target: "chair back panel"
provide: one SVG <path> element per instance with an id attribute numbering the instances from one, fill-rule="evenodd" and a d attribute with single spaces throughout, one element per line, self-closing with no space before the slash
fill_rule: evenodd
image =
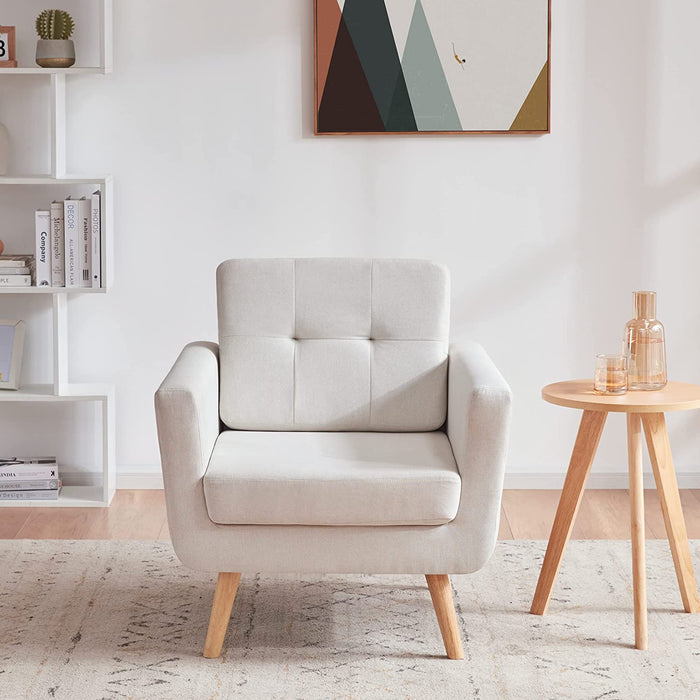
<path id="1" fill-rule="evenodd" d="M 440 428 L 446 416 L 446 379 L 449 327 L 449 276 L 445 268 L 429 261 L 377 259 L 315 258 L 307 259 L 236 259 L 223 262 L 217 270 L 217 288 L 220 355 L 220 418 L 229 428 L 254 430 L 363 431 L 426 431 Z"/>

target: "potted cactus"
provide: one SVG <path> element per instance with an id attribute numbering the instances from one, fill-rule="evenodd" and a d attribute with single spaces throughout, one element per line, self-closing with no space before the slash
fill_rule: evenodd
<path id="1" fill-rule="evenodd" d="M 72 66 L 75 62 L 75 54 L 74 43 L 70 38 L 73 32 L 74 24 L 72 17 L 68 12 L 61 10 L 43 10 L 36 19 L 36 30 L 39 37 L 36 49 L 36 62 L 39 66 L 47 68 L 66 68 Z"/>

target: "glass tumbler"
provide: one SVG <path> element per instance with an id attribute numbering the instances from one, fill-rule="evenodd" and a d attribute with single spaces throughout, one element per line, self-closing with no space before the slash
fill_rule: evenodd
<path id="1" fill-rule="evenodd" d="M 596 356 L 594 383 L 594 388 L 596 392 L 606 394 L 622 394 L 626 393 L 628 384 L 628 368 L 626 355 L 612 354 L 600 354 Z"/>

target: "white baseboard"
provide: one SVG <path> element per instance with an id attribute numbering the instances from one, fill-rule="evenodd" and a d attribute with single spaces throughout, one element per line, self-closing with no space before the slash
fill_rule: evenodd
<path id="1" fill-rule="evenodd" d="M 560 490 L 564 482 L 565 474 L 549 473 L 506 473 L 504 483 L 504 489 L 531 490 L 537 489 L 546 490 Z M 628 474 L 624 472 L 608 473 L 593 473 L 589 475 L 586 485 L 587 489 L 627 489 L 629 485 Z M 700 473 L 689 472 L 677 474 L 678 486 L 682 489 L 700 489 Z M 644 487 L 648 489 L 655 488 L 653 473 L 643 473 Z"/>
<path id="2" fill-rule="evenodd" d="M 139 471 L 137 472 L 125 472 L 117 473 L 116 482 L 116 489 L 150 490 L 163 489 L 163 479 L 161 471 Z M 71 472 L 61 472 L 60 476 L 64 485 L 71 486 L 97 486 L 102 484 L 102 474 L 95 472 L 81 472 L 73 471 Z"/>
<path id="3" fill-rule="evenodd" d="M 158 472 L 123 472 L 117 474 L 117 489 L 139 489 L 150 490 L 163 488 L 163 479 L 162 474 L 159 470 Z"/>
<path id="4" fill-rule="evenodd" d="M 561 490 L 565 475 L 558 473 L 511 473 L 505 475 L 504 488 L 522 490 Z M 154 490 L 163 488 L 163 480 L 161 471 L 129 471 L 117 472 L 116 489 Z M 586 487 L 590 489 L 628 489 L 628 476 L 626 472 L 606 473 L 593 473 L 589 476 Z M 101 484 L 101 475 L 96 473 L 87 473 L 70 472 L 61 475 L 65 485 L 77 485 L 92 486 Z M 694 472 L 679 473 L 676 478 L 681 489 L 700 489 L 700 471 Z M 651 473 L 644 473 L 644 488 L 654 488 L 655 484 Z"/>

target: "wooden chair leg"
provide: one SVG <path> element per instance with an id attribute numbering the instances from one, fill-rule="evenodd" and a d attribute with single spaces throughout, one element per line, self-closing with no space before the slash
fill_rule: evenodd
<path id="1" fill-rule="evenodd" d="M 585 483 L 591 468 L 607 416 L 606 412 L 585 410 L 583 413 L 551 533 L 547 549 L 531 607 L 531 614 L 543 615 L 549 603 L 553 587 L 583 494 Z"/>
<path id="2" fill-rule="evenodd" d="M 463 649 L 454 604 L 449 576 L 445 574 L 426 574 L 426 579 L 442 636 L 448 659 L 463 659 Z"/>
<path id="3" fill-rule="evenodd" d="M 685 612 L 700 612 L 700 602 L 691 559 L 686 529 L 671 453 L 664 413 L 642 414 L 642 421 L 665 524 L 668 539 L 671 550 Z"/>
<path id="4" fill-rule="evenodd" d="M 203 655 L 206 658 L 218 658 L 220 655 L 241 575 L 240 573 L 221 572 L 218 576 Z"/>

